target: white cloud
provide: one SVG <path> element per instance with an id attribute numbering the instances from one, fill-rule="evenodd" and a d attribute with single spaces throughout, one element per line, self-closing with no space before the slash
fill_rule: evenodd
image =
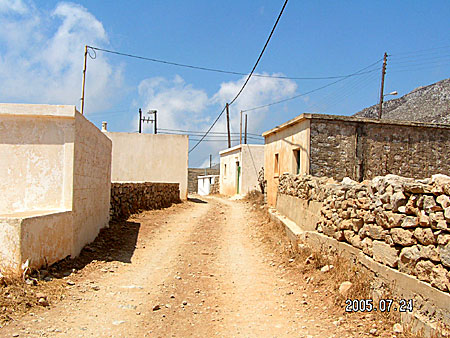
<path id="1" fill-rule="evenodd" d="M 209 98 L 204 90 L 195 88 L 191 85 L 186 83 L 178 74 L 174 79 L 170 80 L 161 77 L 151 78 L 142 81 L 139 86 L 139 100 L 144 103 L 144 112 L 150 109 L 158 109 L 158 128 L 203 131 L 207 130 L 226 103 L 230 101 L 237 93 L 245 81 L 245 77 L 235 81 L 223 82 L 216 93 Z M 230 122 L 232 132 L 239 132 L 240 110 L 246 109 L 262 105 L 294 95 L 297 89 L 296 83 L 290 80 L 259 77 L 253 77 L 247 85 L 239 98 L 230 108 Z M 226 146 L 226 142 L 203 142 L 194 156 L 196 160 L 190 165 L 209 165 L 209 153 L 215 154 Z M 260 131 L 268 108 L 248 113 L 249 127 L 248 132 L 253 133 Z M 225 113 L 212 130 L 214 132 L 226 132 L 226 127 Z M 136 117 L 132 124 L 132 131 L 138 123 Z M 151 125 L 147 125 L 143 127 L 151 133 Z M 195 142 L 191 142 L 190 147 L 194 146 Z"/>
<path id="2" fill-rule="evenodd" d="M 141 82 L 138 87 L 138 91 L 143 103 L 143 112 L 153 109 L 158 110 L 158 127 L 168 129 L 197 130 L 202 127 L 197 126 L 202 125 L 209 120 L 203 114 L 208 102 L 208 96 L 204 90 L 196 89 L 191 85 L 187 84 L 180 76 L 177 75 L 171 80 L 160 77 L 146 79 Z M 138 122 L 136 117 L 131 126 L 136 126 Z M 143 128 L 151 128 L 146 126 Z"/>
<path id="3" fill-rule="evenodd" d="M 28 7 L 24 4 L 22 0 L 0 0 L 0 13 L 4 12 L 15 13 L 25 13 L 28 11 Z"/>
<path id="4" fill-rule="evenodd" d="M 31 7 L 22 8 L 23 2 L 15 1 L 9 8 L 17 8 L 16 12 L 20 14 L 12 16 L 0 13 L 0 19 L 3 23 L 0 27 L 0 76 L 3 80 L 0 90 L 1 101 L 65 104 L 75 104 L 79 107 L 81 92 L 81 82 L 83 65 L 84 45 L 103 45 L 108 43 L 107 35 L 103 26 L 96 18 L 83 7 L 76 4 L 64 2 L 58 4 L 52 13 L 43 12 Z M 98 55 L 96 60 L 88 59 L 88 68 L 86 80 L 86 107 L 87 112 L 105 107 L 117 95 L 118 89 L 122 81 L 122 74 L 121 69 L 114 69 L 102 55 Z M 56 31 L 49 28 L 56 25 Z M 0 10 L 4 1 L 0 0 Z"/>

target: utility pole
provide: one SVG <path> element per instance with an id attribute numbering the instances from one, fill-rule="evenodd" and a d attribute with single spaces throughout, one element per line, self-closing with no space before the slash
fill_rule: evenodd
<path id="1" fill-rule="evenodd" d="M 143 132 L 142 131 L 142 122 L 154 122 L 154 133 L 157 134 L 157 110 L 150 110 L 146 113 L 150 114 L 154 114 L 154 118 L 152 120 L 150 117 L 146 118 L 147 117 L 142 117 L 142 111 L 140 107 L 139 112 L 139 133 Z"/>
<path id="2" fill-rule="evenodd" d="M 383 62 L 382 71 L 381 84 L 380 97 L 378 113 L 378 119 L 381 119 L 382 115 L 382 108 L 384 95 L 384 82 L 386 70 L 387 58 L 388 56 L 386 52 L 385 51 Z"/>
<path id="3" fill-rule="evenodd" d="M 245 114 L 245 134 L 244 143 L 247 144 L 247 114 Z"/>
<path id="4" fill-rule="evenodd" d="M 242 144 L 242 113 L 243 113 L 241 109 L 240 114 L 240 144 Z"/>
<path id="5" fill-rule="evenodd" d="M 228 148 L 231 148 L 231 143 L 230 128 L 229 111 L 229 105 L 230 104 L 226 103 L 226 111 L 227 123 L 228 139 Z"/>
<path id="6" fill-rule="evenodd" d="M 83 116 L 84 112 L 85 92 L 85 80 L 87 64 L 87 56 L 88 52 L 87 49 L 87 45 L 85 45 L 84 64 L 83 72 L 82 87 L 81 107 L 81 113 Z"/>
<path id="7" fill-rule="evenodd" d="M 210 161 L 209 160 L 210 163 L 209 167 L 211 170 L 212 166 L 212 154 L 211 153 L 209 159 Z"/>

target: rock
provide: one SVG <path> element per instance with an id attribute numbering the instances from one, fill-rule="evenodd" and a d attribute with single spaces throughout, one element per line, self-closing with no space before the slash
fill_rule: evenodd
<path id="1" fill-rule="evenodd" d="M 403 214 L 399 214 L 391 212 L 387 211 L 389 212 L 386 212 L 386 216 L 388 217 L 387 228 L 398 227 L 400 227 L 403 222 L 403 221 L 406 216 Z"/>
<path id="2" fill-rule="evenodd" d="M 374 260 L 382 263 L 391 267 L 397 267 L 399 258 L 398 255 L 399 250 L 395 248 L 390 246 L 384 242 L 380 241 L 373 241 L 373 256 Z"/>
<path id="3" fill-rule="evenodd" d="M 400 228 L 393 228 L 389 231 L 392 237 L 393 242 L 402 246 L 409 246 L 413 245 L 417 243 L 416 239 L 413 236 L 414 233 L 413 230 Z"/>
<path id="4" fill-rule="evenodd" d="M 185 307 L 188 303 L 185 299 L 182 303 L 182 305 L 185 305 Z"/>
<path id="5" fill-rule="evenodd" d="M 430 228 L 416 228 L 414 231 L 414 236 L 420 244 L 426 245 L 435 244 L 436 242 L 433 232 Z"/>
<path id="6" fill-rule="evenodd" d="M 392 206 L 392 211 L 396 212 L 397 210 L 398 212 L 398 208 L 405 205 L 407 201 L 405 196 L 400 190 L 392 195 L 390 199 L 390 203 Z"/>
<path id="7" fill-rule="evenodd" d="M 334 266 L 332 265 L 326 265 L 321 268 L 321 272 L 325 273 L 330 271 L 330 270 L 334 268 Z"/>
<path id="8" fill-rule="evenodd" d="M 403 326 L 401 324 L 397 323 L 393 325 L 393 333 L 398 334 L 399 334 L 403 333 L 404 329 L 403 331 Z"/>
<path id="9" fill-rule="evenodd" d="M 446 207 L 448 208 L 445 208 L 444 213 L 444 217 L 447 222 L 450 222 L 450 207 Z"/>
<path id="10" fill-rule="evenodd" d="M 440 195 L 436 198 L 436 202 L 444 209 L 450 206 L 450 197 L 446 195 Z"/>
<path id="11" fill-rule="evenodd" d="M 436 262 L 440 262 L 440 257 L 439 253 L 438 248 L 433 245 L 423 246 L 418 245 L 420 252 L 421 257 Z"/>
<path id="12" fill-rule="evenodd" d="M 44 299 L 47 299 L 47 297 L 44 293 L 40 292 L 38 292 L 37 294 L 36 292 L 36 298 L 38 299 L 42 299 L 40 298 Z"/>
<path id="13" fill-rule="evenodd" d="M 433 196 L 427 195 L 425 195 L 424 198 L 423 205 L 423 209 L 428 212 L 441 211 L 442 209 L 442 207 L 437 205 L 435 200 Z"/>
<path id="14" fill-rule="evenodd" d="M 371 329 L 369 332 L 371 335 L 377 336 L 378 334 L 378 332 L 376 328 Z"/>
<path id="15" fill-rule="evenodd" d="M 365 238 L 361 241 L 362 251 L 367 255 L 372 257 L 373 255 L 373 243 L 372 239 L 368 238 Z"/>
<path id="16" fill-rule="evenodd" d="M 420 226 L 422 226 L 426 227 L 430 225 L 430 219 L 426 214 L 424 210 L 421 210 L 418 216 L 418 221 Z"/>
<path id="17" fill-rule="evenodd" d="M 158 304 L 154 306 L 152 310 L 155 311 L 157 311 L 161 309 L 161 306 Z"/>
<path id="18" fill-rule="evenodd" d="M 387 233 L 384 228 L 378 225 L 374 224 L 365 224 L 361 229 L 359 233 L 361 237 L 369 237 L 376 240 L 384 240 L 385 237 Z"/>
<path id="19" fill-rule="evenodd" d="M 438 265 L 433 268 L 431 274 L 431 285 L 443 291 L 445 291 L 450 290 L 450 282 L 448 278 L 447 277 L 447 271 L 442 265 Z"/>
<path id="20" fill-rule="evenodd" d="M 426 282 L 430 282 L 431 278 L 431 274 L 433 269 L 435 266 L 432 262 L 428 261 L 419 261 L 416 265 L 415 270 L 417 277 L 421 280 Z"/>
<path id="21" fill-rule="evenodd" d="M 44 298 L 41 298 L 38 300 L 38 304 L 45 307 L 49 306 L 49 302 Z"/>
<path id="22" fill-rule="evenodd" d="M 437 243 L 442 246 L 444 246 L 449 243 L 450 243 L 450 234 L 439 234 L 437 237 Z"/>
<path id="23" fill-rule="evenodd" d="M 406 216 L 403 220 L 401 227 L 405 228 L 409 228 L 416 227 L 418 223 L 417 221 L 417 217 L 411 216 Z"/>
<path id="24" fill-rule="evenodd" d="M 349 292 L 351 289 L 353 284 L 349 281 L 342 282 L 339 288 L 339 294 L 343 296 L 345 298 L 347 297 Z"/>
<path id="25" fill-rule="evenodd" d="M 445 244 L 447 245 L 439 245 L 439 251 L 440 259 L 443 265 L 450 268 L 450 243 Z"/>

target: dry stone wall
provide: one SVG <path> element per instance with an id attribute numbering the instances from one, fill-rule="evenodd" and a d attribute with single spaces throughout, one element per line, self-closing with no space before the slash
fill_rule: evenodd
<path id="1" fill-rule="evenodd" d="M 143 183 L 111 183 L 111 201 L 110 212 L 111 220 L 115 221 L 128 218 L 132 214 L 138 213 L 144 210 L 160 209 L 161 208 L 168 207 L 174 203 L 178 203 L 181 202 L 180 198 L 179 183 L 159 183 L 145 182 Z"/>
<path id="2" fill-rule="evenodd" d="M 322 202 L 321 215 L 314 228 L 319 232 L 357 248 L 380 263 L 415 277 L 444 292 L 450 293 L 450 177 L 443 175 L 435 175 L 431 178 L 419 180 L 392 175 L 379 177 L 359 183 L 345 177 L 342 182 L 337 182 L 332 179 L 285 174 L 280 177 L 279 186 L 279 193 L 297 197 L 306 200 Z"/>

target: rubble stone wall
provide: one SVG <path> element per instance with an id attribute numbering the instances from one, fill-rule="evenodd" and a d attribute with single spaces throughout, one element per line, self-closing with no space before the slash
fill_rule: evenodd
<path id="1" fill-rule="evenodd" d="M 179 183 L 160 183 L 144 182 L 142 183 L 111 183 L 111 199 L 110 214 L 111 220 L 115 221 L 128 218 L 132 214 L 138 213 L 144 210 L 158 209 L 171 206 L 172 204 L 181 202 L 180 197 Z"/>
<path id="2" fill-rule="evenodd" d="M 310 174 L 318 177 L 323 176 L 332 177 L 338 180 L 348 177 L 358 181 L 391 174 L 420 179 L 424 177 L 429 177 L 438 173 L 450 175 L 450 127 L 439 125 L 434 127 L 426 126 L 390 124 L 386 121 L 382 124 L 363 122 L 354 122 L 337 120 L 313 119 L 310 125 Z"/>
<path id="3" fill-rule="evenodd" d="M 216 179 L 212 185 L 211 184 L 210 190 L 210 194 L 219 194 L 220 190 L 220 182 L 219 178 L 216 178 Z"/>
<path id="4" fill-rule="evenodd" d="M 377 262 L 412 276 L 447 294 L 450 292 L 450 177 L 443 175 L 435 175 L 430 178 L 420 180 L 392 175 L 382 176 L 359 183 L 347 178 L 339 182 L 326 178 L 285 174 L 280 177 L 279 194 L 292 196 L 308 201 L 321 202 L 320 215 L 312 226 L 316 231 L 357 248 Z"/>

